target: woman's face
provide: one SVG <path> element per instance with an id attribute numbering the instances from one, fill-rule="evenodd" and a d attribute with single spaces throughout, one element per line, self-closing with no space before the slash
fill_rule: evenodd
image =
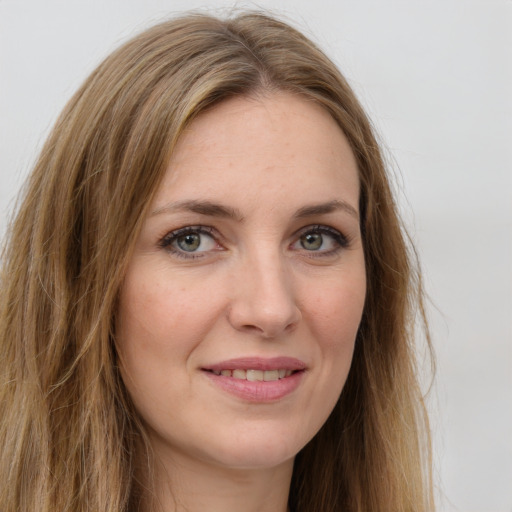
<path id="1" fill-rule="evenodd" d="M 238 97 L 221 103 L 192 122 L 179 141 L 136 244 L 121 291 L 117 328 L 117 343 L 124 381 L 159 456 L 229 468 L 266 468 L 291 463 L 297 452 L 314 436 L 330 414 L 346 381 L 365 298 L 365 269 L 359 222 L 359 181 L 355 160 L 346 138 L 330 116 L 313 102 L 283 92 L 257 98 Z"/>

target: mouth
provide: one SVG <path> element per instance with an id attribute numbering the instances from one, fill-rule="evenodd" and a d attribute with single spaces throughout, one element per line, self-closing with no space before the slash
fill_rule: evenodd
<path id="1" fill-rule="evenodd" d="M 237 369 L 231 370 L 228 369 L 224 370 L 206 370 L 218 376 L 229 377 L 241 380 L 246 380 L 251 382 L 262 381 L 266 382 L 277 381 L 289 377 L 294 373 L 301 370 L 280 369 L 274 370 L 243 369 Z"/>
<path id="2" fill-rule="evenodd" d="M 295 358 L 283 357 L 269 358 L 250 357 L 233 359 L 201 368 L 212 384 L 229 393 L 245 401 L 254 402 L 273 402 L 281 399 L 295 391 L 300 384 L 307 369 L 305 363 Z"/>

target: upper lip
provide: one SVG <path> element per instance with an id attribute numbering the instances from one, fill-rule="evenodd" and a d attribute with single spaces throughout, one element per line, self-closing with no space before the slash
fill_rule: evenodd
<path id="1" fill-rule="evenodd" d="M 302 361 L 296 358 L 282 356 L 282 357 L 265 358 L 257 357 L 244 357 L 231 359 L 203 367 L 202 369 L 211 371 L 234 370 L 238 369 L 247 370 L 258 370 L 267 371 L 283 369 L 295 371 L 306 369 L 306 364 Z"/>

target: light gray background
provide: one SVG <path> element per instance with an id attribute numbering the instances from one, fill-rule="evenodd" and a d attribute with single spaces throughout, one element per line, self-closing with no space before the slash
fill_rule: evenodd
<path id="1" fill-rule="evenodd" d="M 369 112 L 389 151 L 390 164 L 398 176 L 397 185 L 404 216 L 420 253 L 428 292 L 434 302 L 429 311 L 438 359 L 437 381 L 429 401 L 434 429 L 436 477 L 441 511 L 488 512 L 512 512 L 512 96 L 512 0 L 414 0 L 404 1 L 338 0 L 261 0 L 258 5 L 283 14 L 312 36 L 341 67 Z M 224 1 L 122 0 L 0 0 L 0 232 L 5 229 L 9 208 L 48 131 L 65 102 L 97 63 L 118 44 L 153 23 L 185 9 L 231 7 L 236 4 Z M 238 7 L 256 5 L 238 1 Z"/>

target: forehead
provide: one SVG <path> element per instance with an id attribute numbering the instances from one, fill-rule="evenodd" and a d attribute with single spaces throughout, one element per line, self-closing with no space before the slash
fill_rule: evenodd
<path id="1" fill-rule="evenodd" d="M 359 192 L 359 178 L 354 156 L 346 138 L 337 124 L 327 111 L 315 103 L 300 96 L 287 93 L 277 93 L 258 97 L 237 97 L 223 102 L 198 116 L 183 133 L 170 160 L 161 188 L 157 194 L 156 203 L 180 196 L 220 195 L 233 201 L 249 204 L 248 199 L 253 196 L 271 195 L 274 201 L 287 202 L 294 193 L 298 201 L 303 201 L 310 195 L 312 201 L 324 201 L 332 196 L 342 195 L 344 200 L 350 200 L 356 209 Z"/>

